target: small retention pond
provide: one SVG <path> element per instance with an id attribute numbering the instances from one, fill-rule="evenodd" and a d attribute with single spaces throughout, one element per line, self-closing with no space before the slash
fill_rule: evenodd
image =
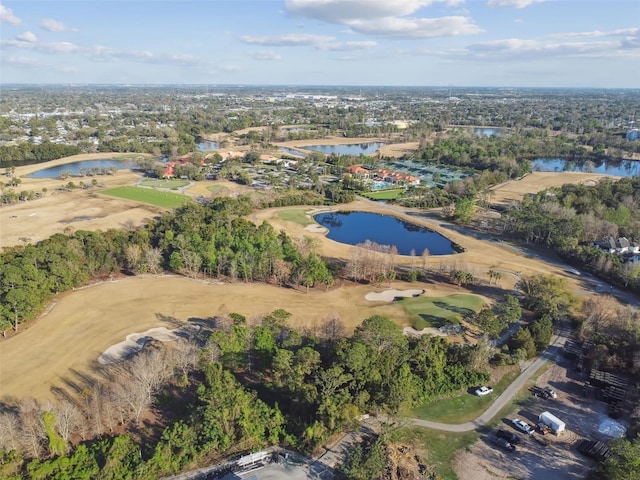
<path id="1" fill-rule="evenodd" d="M 89 175 L 102 173 L 114 167 L 118 169 L 131 169 L 136 167 L 136 163 L 131 161 L 112 159 L 105 159 L 103 160 L 86 160 L 47 168 L 34 172 L 27 177 L 32 178 L 59 178 L 63 172 L 69 172 L 71 176 L 75 176 L 85 174 Z"/>
<path id="2" fill-rule="evenodd" d="M 604 159 L 593 161 L 583 161 L 577 162 L 559 158 L 537 158 L 532 163 L 532 170 L 546 172 L 581 172 L 598 173 L 624 177 L 640 176 L 640 161 L 636 160 L 623 160 Z"/>
<path id="3" fill-rule="evenodd" d="M 424 250 L 428 249 L 431 255 L 440 255 L 453 254 L 458 250 L 453 242 L 438 233 L 417 225 L 386 215 L 364 212 L 330 212 L 316 215 L 314 218 L 317 223 L 329 229 L 327 237 L 335 241 L 352 245 L 356 245 L 369 240 L 377 244 L 395 246 L 401 255 L 410 255 L 413 249 L 416 256 L 420 256 Z"/>
<path id="4" fill-rule="evenodd" d="M 373 142 L 369 143 L 346 144 L 324 145 L 316 145 L 300 146 L 300 148 L 307 150 L 318 151 L 326 154 L 349 155 L 372 155 L 380 148 L 387 144 L 383 142 Z"/>

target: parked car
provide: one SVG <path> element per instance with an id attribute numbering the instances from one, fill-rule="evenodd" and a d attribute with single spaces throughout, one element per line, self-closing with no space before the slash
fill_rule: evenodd
<path id="1" fill-rule="evenodd" d="M 493 389 L 489 387 L 485 386 L 483 386 L 475 390 L 475 395 L 480 396 L 484 396 L 489 394 L 493 392 Z"/>
<path id="2" fill-rule="evenodd" d="M 517 449 L 516 448 L 515 446 L 504 439 L 499 437 L 491 437 L 490 440 L 493 443 L 508 451 L 513 452 Z"/>
<path id="3" fill-rule="evenodd" d="M 520 443 L 520 439 L 517 435 L 513 433 L 503 429 L 499 429 L 496 433 L 496 437 L 502 438 L 506 440 L 510 443 L 514 445 L 515 445 Z"/>
<path id="4" fill-rule="evenodd" d="M 513 426 L 524 433 L 528 434 L 532 434 L 534 433 L 534 429 L 532 426 L 525 422 L 517 418 L 512 420 L 512 422 Z"/>
<path id="5" fill-rule="evenodd" d="M 544 393 L 547 398 L 553 398 L 553 399 L 557 398 L 557 394 L 553 389 L 549 387 L 545 387 L 544 389 Z"/>

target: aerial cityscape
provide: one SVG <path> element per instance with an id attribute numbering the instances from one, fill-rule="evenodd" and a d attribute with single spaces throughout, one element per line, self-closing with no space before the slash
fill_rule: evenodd
<path id="1" fill-rule="evenodd" d="M 640 478 L 640 85 L 640 3 L 623 1 L 511 0 L 355 0 L 74 2 L 56 0 L 0 3 L 0 479 L 299 479 L 622 480 Z"/>

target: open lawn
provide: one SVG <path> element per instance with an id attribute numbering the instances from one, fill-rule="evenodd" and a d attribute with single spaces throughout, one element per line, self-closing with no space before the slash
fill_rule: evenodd
<path id="1" fill-rule="evenodd" d="M 470 294 L 456 294 L 443 297 L 429 297 L 421 296 L 413 298 L 401 299 L 400 303 L 412 322 L 412 326 L 417 330 L 421 330 L 428 327 L 432 327 L 437 328 L 447 323 L 459 323 L 465 315 L 480 311 L 485 302 L 482 297 Z"/>
<path id="2" fill-rule="evenodd" d="M 146 179 L 139 184 L 146 187 L 160 188 L 171 189 L 175 189 L 189 185 L 190 182 L 186 180 L 172 179 Z"/>
<path id="3" fill-rule="evenodd" d="M 306 213 L 308 209 L 301 209 L 290 209 L 278 211 L 277 215 L 281 220 L 289 222 L 293 222 L 303 226 L 306 226 L 315 223 Z"/>
<path id="4" fill-rule="evenodd" d="M 150 204 L 162 207 L 171 208 L 176 208 L 191 200 L 191 197 L 184 195 L 168 192 L 164 192 L 145 188 L 130 186 L 124 186 L 106 190 L 100 192 L 103 194 Z"/>
<path id="5" fill-rule="evenodd" d="M 520 373 L 515 371 L 506 373 L 493 388 L 494 393 L 484 396 L 477 396 L 466 391 L 458 396 L 445 398 L 423 405 L 412 410 L 409 414 L 409 416 L 437 422 L 456 424 L 472 421 L 485 411 L 490 405 Z"/>
<path id="6" fill-rule="evenodd" d="M 363 197 L 364 196 L 373 200 L 395 200 L 399 195 L 405 191 L 405 189 L 391 189 L 387 190 L 372 192 L 363 193 Z"/>

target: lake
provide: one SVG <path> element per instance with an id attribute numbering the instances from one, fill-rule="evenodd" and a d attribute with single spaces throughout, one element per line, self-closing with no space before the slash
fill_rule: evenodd
<path id="1" fill-rule="evenodd" d="M 205 152 L 208 151 L 217 150 L 219 147 L 218 143 L 214 141 L 203 141 L 199 143 L 197 143 L 197 147 L 199 151 Z"/>
<path id="2" fill-rule="evenodd" d="M 316 145 L 302 146 L 298 147 L 308 150 L 317 151 L 327 154 L 348 155 L 372 155 L 380 148 L 387 144 L 383 142 L 372 142 L 368 143 L 348 144 L 320 145 Z"/>
<path id="3" fill-rule="evenodd" d="M 599 173 L 625 177 L 640 176 L 640 161 L 632 160 L 620 160 L 604 159 L 596 161 L 583 161 L 577 162 L 559 158 L 537 158 L 532 163 L 532 170 L 535 171 L 561 172 L 565 171 L 572 172 L 582 172 Z"/>
<path id="4" fill-rule="evenodd" d="M 123 169 L 130 169 L 136 167 L 136 163 L 131 161 L 111 159 L 103 159 L 99 160 L 86 160 L 47 168 L 40 170 L 28 175 L 29 178 L 59 178 L 63 171 L 70 172 L 72 176 L 81 175 L 81 170 L 93 170 L 108 169 L 114 167 L 120 170 Z"/>
<path id="5" fill-rule="evenodd" d="M 288 155 L 304 158 L 302 157 L 305 157 L 305 154 L 297 150 L 286 147 L 279 147 L 279 150 L 284 153 Z"/>
<path id="6" fill-rule="evenodd" d="M 391 245 L 396 247 L 400 255 L 410 255 L 411 250 L 415 250 L 416 256 L 420 256 L 426 247 L 432 255 L 445 255 L 455 253 L 454 245 L 450 240 L 436 232 L 391 216 L 365 212 L 329 212 L 313 216 L 316 222 L 329 229 L 327 237 L 338 242 L 354 245 L 370 240 L 380 245 Z"/>

